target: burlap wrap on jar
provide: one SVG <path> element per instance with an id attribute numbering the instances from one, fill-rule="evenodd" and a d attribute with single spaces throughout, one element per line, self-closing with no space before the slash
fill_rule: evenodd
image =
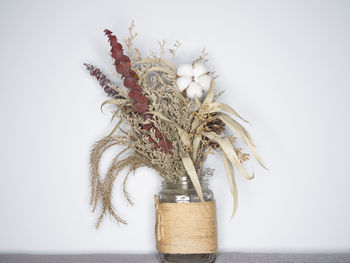
<path id="1" fill-rule="evenodd" d="M 156 216 L 156 225 L 155 229 L 157 250 L 161 253 L 178 254 L 190 254 L 213 253 L 217 253 L 217 232 L 216 209 L 215 201 L 180 203 L 159 203 L 157 196 L 155 196 Z"/>

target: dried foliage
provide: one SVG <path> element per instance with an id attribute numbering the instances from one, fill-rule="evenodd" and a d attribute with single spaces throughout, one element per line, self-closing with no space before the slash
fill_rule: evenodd
<path id="1" fill-rule="evenodd" d="M 128 175 L 141 167 L 148 167 L 154 169 L 163 178 L 176 182 L 185 176 L 189 176 L 201 200 L 203 200 L 199 177 L 209 172 L 204 167 L 205 158 L 213 151 L 222 151 L 231 191 L 234 197 L 235 213 L 237 206 L 237 192 L 234 180 L 233 165 L 248 179 L 252 179 L 241 164 L 249 158 L 249 154 L 243 153 L 241 148 L 234 147 L 238 136 L 249 147 L 253 156 L 263 165 L 256 151 L 254 142 L 245 128 L 233 118 L 244 120 L 229 106 L 215 101 L 215 84 L 213 79 L 207 95 L 203 101 L 189 99 L 179 91 L 176 84 L 177 70 L 173 63 L 162 58 L 165 48 L 165 42 L 159 42 L 160 50 L 159 57 L 152 52 L 150 56 L 143 59 L 138 49 L 133 46 L 133 42 L 137 34 L 133 32 L 135 22 L 131 22 L 129 37 L 124 40 L 127 48 L 127 55 L 125 55 L 121 45 L 111 31 L 105 30 L 111 46 L 111 55 L 115 62 L 116 71 L 121 74 L 124 87 L 114 85 L 95 67 L 86 65 L 89 71 L 98 79 L 105 90 L 113 98 L 105 101 L 102 105 L 111 104 L 116 108 L 112 118 L 120 119 L 110 134 L 93 145 L 90 156 L 91 194 L 90 202 L 94 212 L 99 206 L 101 209 L 96 226 L 99 227 L 105 215 L 109 214 L 119 223 L 126 224 L 126 221 L 119 216 L 112 204 L 112 194 L 114 182 L 124 169 L 128 169 L 122 184 L 124 196 L 132 206 L 132 201 L 126 189 Z M 104 152 L 114 146 L 122 146 L 123 150 L 112 160 L 105 176 L 100 175 L 100 162 Z M 169 51 L 173 58 L 181 43 L 177 42 Z M 202 55 L 194 62 L 206 62 L 207 53 L 203 50 Z M 222 134 L 226 128 L 231 129 L 237 137 Z M 126 130 L 120 128 L 121 123 L 128 125 Z"/>

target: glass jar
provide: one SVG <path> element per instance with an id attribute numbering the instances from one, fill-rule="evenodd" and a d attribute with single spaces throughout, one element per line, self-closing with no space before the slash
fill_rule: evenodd
<path id="1" fill-rule="evenodd" d="M 162 183 L 162 188 L 158 195 L 158 200 L 159 204 L 166 203 L 187 203 L 200 202 L 200 200 L 189 177 L 185 176 L 179 181 L 181 182 L 176 183 L 165 180 Z M 160 253 L 159 251 L 160 262 L 182 262 L 180 263 L 188 262 L 203 262 L 210 263 L 215 261 L 216 257 L 216 253 L 204 253 L 200 254 L 196 253 L 190 254 L 180 254 Z M 215 201 L 213 193 L 208 187 L 208 176 L 200 176 L 200 182 L 202 189 L 204 201 Z M 216 210 L 215 213 L 215 241 L 216 243 Z"/>

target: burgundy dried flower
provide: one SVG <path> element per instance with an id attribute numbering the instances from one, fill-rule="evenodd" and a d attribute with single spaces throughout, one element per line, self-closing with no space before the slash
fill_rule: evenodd
<path id="1" fill-rule="evenodd" d="M 142 89 L 140 85 L 136 84 L 138 85 L 136 85 L 130 90 L 139 91 L 141 92 Z"/>
<path id="2" fill-rule="evenodd" d="M 147 123 L 149 124 L 145 124 L 141 127 L 145 130 L 150 130 L 153 126 L 153 124 L 151 123 Z"/>
<path id="3" fill-rule="evenodd" d="M 153 128 L 155 129 L 155 134 L 156 138 L 161 139 L 163 139 L 163 136 L 157 128 Z"/>
<path id="4" fill-rule="evenodd" d="M 135 96 L 135 101 L 139 103 L 148 103 L 148 101 L 147 97 L 146 97 L 142 95 L 138 96 L 139 95 Z"/>
<path id="5" fill-rule="evenodd" d="M 137 80 L 135 78 L 131 77 L 127 78 L 124 80 L 124 86 L 131 89 L 135 87 L 137 84 Z"/>
<path id="6" fill-rule="evenodd" d="M 120 62 L 130 62 L 130 58 L 128 56 L 124 55 L 123 55 L 120 60 Z M 131 70 L 130 68 L 129 72 Z"/>
<path id="7" fill-rule="evenodd" d="M 138 80 L 139 78 L 137 74 L 132 70 L 130 70 L 130 71 L 126 73 L 124 77 L 127 78 L 133 77 L 134 78 Z"/>
<path id="8" fill-rule="evenodd" d="M 148 107 L 148 103 L 146 102 L 141 102 L 143 103 L 136 102 L 134 105 L 135 111 L 138 113 L 143 113 L 147 111 Z"/>
<path id="9" fill-rule="evenodd" d="M 146 96 L 142 95 L 142 91 L 141 87 L 137 84 L 139 79 L 137 75 L 131 68 L 131 63 L 130 59 L 127 55 L 123 54 L 123 48 L 115 35 L 112 35 L 112 31 L 105 29 L 104 31 L 108 38 L 111 48 L 111 55 L 115 62 L 116 71 L 121 74 L 124 81 L 124 86 L 130 89 L 128 94 L 129 98 L 133 99 L 135 112 L 142 114 L 148 111 L 148 100 Z M 154 127 L 152 123 L 148 123 L 150 124 L 143 125 L 143 129 L 148 130 L 155 129 L 156 138 L 160 139 L 159 146 L 150 136 L 148 141 L 152 142 L 155 149 L 160 148 L 165 152 L 168 152 L 169 154 L 173 154 L 170 150 L 172 146 L 171 142 L 164 137 L 156 127 Z M 147 114 L 146 119 L 151 119 L 154 117 L 150 114 Z M 100 78 L 100 82 L 105 82 L 105 77 Z M 111 90 L 108 86 L 105 90 L 106 92 Z"/>
<path id="10" fill-rule="evenodd" d="M 90 75 L 94 76 L 99 82 L 100 85 L 108 95 L 109 96 L 115 97 L 118 95 L 117 92 L 109 87 L 108 86 L 109 82 L 110 83 L 112 82 L 96 67 L 90 64 L 84 63 L 84 66 L 90 71 Z"/>
<path id="11" fill-rule="evenodd" d="M 167 152 L 168 150 L 169 152 L 172 148 L 172 144 L 171 141 L 168 140 L 164 138 L 162 139 L 160 139 L 159 144 L 162 149 Z"/>
<path id="12" fill-rule="evenodd" d="M 156 143 L 155 139 L 154 141 L 150 135 L 148 138 L 148 139 L 150 143 L 153 143 L 153 148 L 156 149 L 160 148 L 160 146 Z"/>
<path id="13" fill-rule="evenodd" d="M 131 68 L 130 62 L 120 62 L 116 67 L 117 72 L 123 76 L 124 78 L 124 74 L 125 76 L 128 72 L 129 70 L 130 72 Z"/>
<path id="14" fill-rule="evenodd" d="M 142 95 L 141 92 L 141 90 L 136 89 L 132 89 L 128 94 L 129 98 L 134 99 L 137 97 Z"/>
<path id="15" fill-rule="evenodd" d="M 104 30 L 104 31 L 106 35 L 111 35 L 112 33 L 113 32 L 107 29 Z"/>

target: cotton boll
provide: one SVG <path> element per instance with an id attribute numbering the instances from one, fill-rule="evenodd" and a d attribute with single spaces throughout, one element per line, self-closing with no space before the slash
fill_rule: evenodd
<path id="1" fill-rule="evenodd" d="M 204 75 L 200 77 L 199 76 L 199 81 L 198 81 L 199 83 L 202 87 L 205 92 L 207 92 L 209 89 L 211 83 L 212 77 L 206 74 Z"/>
<path id="2" fill-rule="evenodd" d="M 185 89 L 191 84 L 192 80 L 192 78 L 191 77 L 183 76 L 178 78 L 177 77 L 176 84 L 177 82 L 177 86 L 180 92 L 181 92 Z"/>
<path id="3" fill-rule="evenodd" d="M 196 82 L 192 82 L 188 88 L 186 90 L 186 94 L 188 98 L 194 99 L 196 96 L 199 99 L 201 99 L 204 94 L 202 87 Z"/>
<path id="4" fill-rule="evenodd" d="M 194 64 L 193 69 L 193 75 L 194 77 L 198 77 L 207 73 L 208 73 L 207 67 L 206 67 L 204 63 L 198 62 Z"/>
<path id="5" fill-rule="evenodd" d="M 184 64 L 180 65 L 177 69 L 177 75 L 180 76 L 187 76 L 192 77 L 193 73 L 193 68 L 191 64 Z"/>

